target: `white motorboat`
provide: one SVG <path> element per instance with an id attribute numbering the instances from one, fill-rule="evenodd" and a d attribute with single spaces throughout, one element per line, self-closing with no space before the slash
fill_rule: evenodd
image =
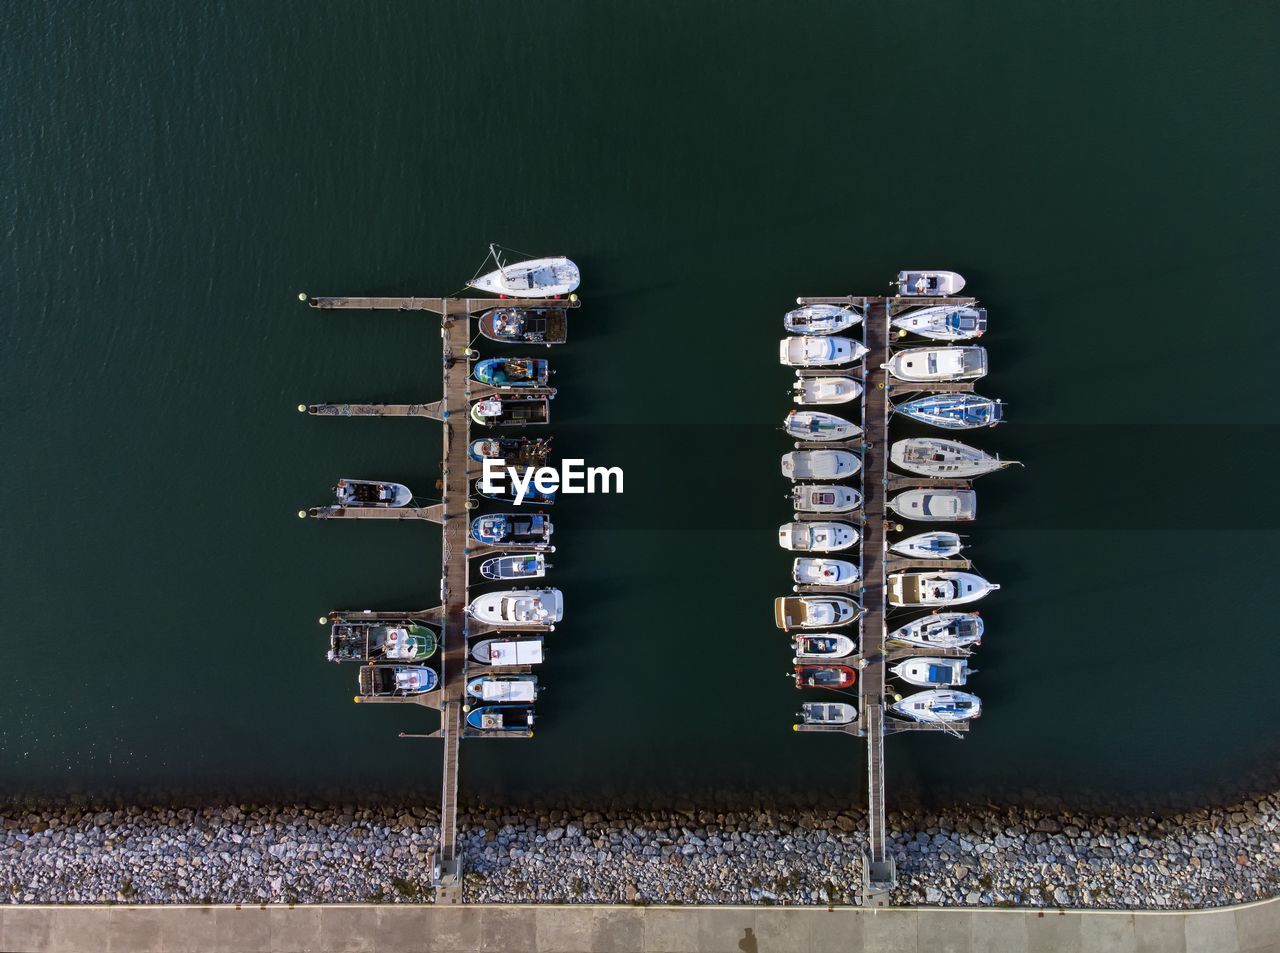
<path id="1" fill-rule="evenodd" d="M 867 348 L 861 343 L 846 337 L 836 336 L 791 336 L 780 340 L 780 361 L 783 365 L 799 367 L 815 367 L 845 365 L 861 359 L 867 352 Z"/>
<path id="2" fill-rule="evenodd" d="M 824 658 L 844 658 L 854 653 L 856 645 L 848 636 L 832 633 L 796 635 L 792 640 L 796 661 Z"/>
<path id="3" fill-rule="evenodd" d="M 532 554 L 507 555 L 490 558 L 480 564 L 480 573 L 484 578 L 494 580 L 506 580 L 543 577 L 548 567 L 545 561 L 545 555 L 541 553 Z"/>
<path id="4" fill-rule="evenodd" d="M 535 700 L 538 692 L 537 676 L 528 674 L 490 674 L 469 679 L 466 684 L 467 695 L 485 702 L 495 703 L 510 702 L 531 702 Z"/>
<path id="5" fill-rule="evenodd" d="M 842 450 L 801 450 L 785 453 L 782 458 L 781 467 L 783 476 L 793 480 L 822 479 L 837 479 L 847 477 L 857 472 L 861 466 L 861 459 L 851 452 Z"/>
<path id="6" fill-rule="evenodd" d="M 799 628 L 833 628 L 850 624 L 861 615 L 862 609 L 856 601 L 846 596 L 833 594 L 780 597 L 776 598 L 774 609 L 775 623 L 780 629 L 788 630 Z"/>
<path id="7" fill-rule="evenodd" d="M 977 672 L 970 668 L 968 660 L 963 658 L 908 658 L 890 667 L 891 672 L 909 684 L 925 687 L 952 687 L 966 684 L 968 676 Z"/>
<path id="8" fill-rule="evenodd" d="M 973 573 L 954 571 L 927 571 L 919 572 L 892 573 L 888 577 L 888 599 L 892 606 L 932 606 L 936 607 L 966 604 L 977 600 L 1000 587 Z"/>
<path id="9" fill-rule="evenodd" d="M 396 508 L 405 506 L 411 502 L 413 495 L 409 488 L 401 484 L 381 481 L 340 479 L 334 487 L 335 496 L 338 506 L 357 508 L 369 507 L 384 508 Z"/>
<path id="10" fill-rule="evenodd" d="M 896 441 L 891 445 L 890 459 L 898 467 L 908 472 L 934 477 L 966 478 L 979 476 L 1018 463 L 1000 458 L 958 441 L 933 437 L 918 437 Z"/>
<path id="11" fill-rule="evenodd" d="M 802 704 L 802 710 L 800 714 L 803 724 L 810 725 L 825 725 L 840 726 L 850 724 L 857 719 L 857 710 L 854 705 L 847 703 L 809 702 Z"/>
<path id="12" fill-rule="evenodd" d="M 885 367 L 893 377 L 905 382 L 925 383 L 976 380 L 988 372 L 987 351 L 980 346 L 936 347 L 907 348 L 894 353 Z"/>
<path id="13" fill-rule="evenodd" d="M 830 414 L 815 411 L 791 410 L 784 421 L 784 428 L 787 433 L 798 440 L 818 442 L 833 441 L 850 439 L 863 433 L 861 427 L 843 418 Z"/>
<path id="14" fill-rule="evenodd" d="M 538 637 L 525 639 L 503 638 L 485 639 L 476 644 L 471 651 L 471 656 L 476 662 L 493 666 L 519 666 L 539 664 L 543 661 L 543 638 Z"/>
<path id="15" fill-rule="evenodd" d="M 798 484 L 793 487 L 791 494 L 792 506 L 796 513 L 845 513 L 858 509 L 862 504 L 862 494 L 857 489 L 835 484 Z"/>
<path id="16" fill-rule="evenodd" d="M 545 298 L 568 294 L 576 290 L 580 282 L 580 273 L 576 264 L 566 257 L 549 257 L 526 260 L 507 265 L 502 262 L 500 252 L 491 244 L 490 251 L 499 268 L 467 282 L 469 287 L 495 294 L 518 298 Z"/>
<path id="17" fill-rule="evenodd" d="M 957 272 L 941 270 L 903 270 L 898 273 L 896 283 L 902 296 L 948 297 L 958 294 L 965 285 L 965 279 Z"/>
<path id="18" fill-rule="evenodd" d="M 946 689 L 932 689 L 911 695 L 889 706 L 891 711 L 916 721 L 936 723 L 954 723 L 980 717 L 981 703 L 978 697 L 968 693 Z"/>
<path id="19" fill-rule="evenodd" d="M 926 488 L 918 488 L 905 491 L 887 502 L 888 508 L 904 518 L 921 521 L 973 521 L 976 517 L 976 493 L 970 489 Z"/>
<path id="20" fill-rule="evenodd" d="M 912 333 L 929 339 L 950 341 L 974 339 L 981 336 L 987 328 L 987 312 L 985 308 L 957 308 L 945 306 L 934 306 L 925 308 L 895 317 L 890 325 L 902 332 Z"/>
<path id="21" fill-rule="evenodd" d="M 854 378 L 845 376 L 802 377 L 798 375 L 793 387 L 793 401 L 801 405 L 831 405 L 851 402 L 863 393 L 863 385 Z"/>
<path id="22" fill-rule="evenodd" d="M 963 548 L 961 537 L 953 532 L 937 531 L 918 534 L 898 541 L 888 546 L 891 552 L 913 559 L 937 559 L 953 557 L 959 554 Z"/>
<path id="23" fill-rule="evenodd" d="M 910 418 L 945 429 L 960 430 L 992 426 L 1000 423 L 1003 417 L 1003 402 L 971 393 L 938 393 L 917 398 L 894 407 L 894 411 Z"/>
<path id="24" fill-rule="evenodd" d="M 563 598 L 560 589 L 541 589 L 507 590 L 483 594 L 472 600 L 466 611 L 471 617 L 498 627 L 543 626 L 553 625 L 563 618 Z"/>
<path id="25" fill-rule="evenodd" d="M 785 524 L 778 529 L 779 546 L 787 550 L 805 552 L 831 552 L 848 549 L 859 541 L 859 531 L 850 525 L 842 522 L 797 521 Z"/>
<path id="26" fill-rule="evenodd" d="M 796 583 L 802 585 L 837 586 L 850 584 L 857 581 L 861 576 L 860 568 L 854 563 L 844 560 L 802 557 L 797 557 L 793 563 L 793 578 Z"/>
<path id="27" fill-rule="evenodd" d="M 928 648 L 963 648 L 980 643 L 984 630 L 984 622 L 977 613 L 941 612 L 924 616 L 900 627 L 887 635 L 887 640 Z"/>
<path id="28" fill-rule="evenodd" d="M 863 316 L 853 309 L 829 304 L 801 306 L 787 313 L 784 318 L 784 327 L 791 334 L 828 335 L 840 332 L 852 327 L 862 321 Z"/>

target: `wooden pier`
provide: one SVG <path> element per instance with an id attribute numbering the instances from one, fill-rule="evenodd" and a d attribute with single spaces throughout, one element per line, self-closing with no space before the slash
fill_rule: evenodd
<path id="1" fill-rule="evenodd" d="M 440 606 L 413 615 L 440 627 L 440 688 L 418 701 L 412 698 L 360 699 L 361 703 L 388 702 L 414 703 L 441 711 L 438 731 L 404 736 L 438 738 L 443 741 L 440 839 L 434 874 L 438 904 L 460 904 L 462 875 L 457 840 L 457 812 L 460 742 L 465 737 L 529 737 L 531 731 L 475 732 L 465 725 L 468 638 L 501 630 L 467 617 L 471 557 L 515 550 L 550 551 L 550 546 L 490 546 L 470 540 L 470 479 L 476 476 L 468 452 L 471 436 L 470 404 L 475 400 L 518 391 L 486 385 L 472 380 L 472 319 L 477 313 L 499 307 L 526 308 L 578 308 L 577 295 L 562 299 L 311 297 L 300 295 L 311 307 L 326 310 L 390 310 L 427 312 L 439 315 L 442 341 L 443 395 L 440 400 L 423 404 L 300 404 L 299 410 L 315 416 L 420 417 L 440 421 L 444 429 L 441 502 L 425 508 L 405 508 L 406 515 L 396 517 L 397 511 L 335 507 L 319 508 L 306 514 L 318 518 L 422 519 L 442 525 L 442 573 L 439 582 Z M 383 616 L 405 619 L 406 613 L 336 613 L 331 618 L 368 621 Z M 518 388 L 520 396 L 555 396 L 551 388 Z M 539 631 L 539 627 L 522 627 L 521 632 Z"/>
<path id="2" fill-rule="evenodd" d="M 864 612 L 860 620 L 859 654 L 851 664 L 858 665 L 858 717 L 852 724 L 840 726 L 796 725 L 798 731 L 846 732 L 867 739 L 868 814 L 868 847 L 863 866 L 863 903 L 867 906 L 886 906 L 897 876 L 894 861 L 887 848 L 884 737 L 903 731 L 965 731 L 969 726 L 928 724 L 897 718 L 886 710 L 886 669 L 888 662 L 920 652 L 886 644 L 886 574 L 919 566 L 919 562 L 893 556 L 888 551 L 888 531 L 896 527 L 886 506 L 889 494 L 910 487 L 969 487 L 968 481 L 936 480 L 892 473 L 888 470 L 890 397 L 915 393 L 973 391 L 972 383 L 920 384 L 893 380 L 885 370 L 894 343 L 900 343 L 889 325 L 896 310 L 933 305 L 970 306 L 974 298 L 874 297 L 806 297 L 797 299 L 798 305 L 827 304 L 857 307 L 863 311 L 864 343 L 868 350 L 863 360 L 862 435 L 854 442 L 862 452 L 861 580 L 842 591 L 860 596 Z M 968 560 L 946 560 L 946 568 L 969 568 Z M 847 375 L 853 372 L 838 368 L 823 368 L 820 374 Z M 796 587 L 808 591 L 839 592 L 841 588 Z M 944 568 L 944 560 L 930 560 L 924 568 Z M 803 376 L 817 376 L 817 371 L 801 371 Z M 954 655 L 930 650 L 930 654 Z"/>

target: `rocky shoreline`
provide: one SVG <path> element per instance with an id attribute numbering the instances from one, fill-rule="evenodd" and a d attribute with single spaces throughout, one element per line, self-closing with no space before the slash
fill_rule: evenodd
<path id="1" fill-rule="evenodd" d="M 7 903 L 152 903 L 431 902 L 430 879 L 438 820 L 435 810 L 419 807 L 298 804 L 273 806 L 0 808 L 0 888 Z M 459 817 L 467 902 L 857 904 L 866 821 L 860 811 L 794 810 L 710 811 L 688 807 L 684 810 L 607 812 L 552 810 L 519 814 L 477 807 Z M 899 883 L 892 902 L 903 904 L 1104 908 L 1184 908 L 1231 904 L 1280 895 L 1279 796 L 1159 818 L 1052 813 L 1020 808 L 971 807 L 936 813 L 890 814 L 889 824 Z"/>

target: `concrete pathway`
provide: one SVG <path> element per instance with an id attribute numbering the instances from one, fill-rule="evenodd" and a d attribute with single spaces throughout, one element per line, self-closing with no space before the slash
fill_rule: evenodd
<path id="1" fill-rule="evenodd" d="M 9 953 L 417 953 L 859 953 L 1071 953 L 1280 953 L 1280 899 L 1244 906 L 1189 913 L 1080 912 L 898 908 L 879 910 L 748 907 L 479 906 L 456 908 L 392 906 L 207 907 L 68 907 L 0 906 L 0 949 Z"/>

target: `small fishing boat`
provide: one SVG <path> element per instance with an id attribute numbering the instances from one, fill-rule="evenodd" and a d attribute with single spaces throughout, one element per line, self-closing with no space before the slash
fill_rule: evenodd
<path id="1" fill-rule="evenodd" d="M 789 452 L 783 455 L 781 462 L 782 475 L 792 480 L 821 479 L 836 479 L 849 476 L 857 472 L 861 466 L 861 459 L 851 452 L 842 450 L 803 450 Z"/>
<path id="2" fill-rule="evenodd" d="M 779 545 L 786 550 L 805 552 L 832 552 L 848 549 L 859 541 L 859 532 L 851 525 L 840 522 L 797 521 L 780 526 L 778 533 Z"/>
<path id="3" fill-rule="evenodd" d="M 478 462 L 488 459 L 500 460 L 506 466 L 541 466 L 549 459 L 551 451 L 551 438 L 506 438 L 490 437 L 473 440 L 469 446 L 469 457 Z"/>
<path id="4" fill-rule="evenodd" d="M 891 672 L 909 684 L 925 687 L 952 687 L 966 684 L 968 676 L 977 672 L 970 668 L 968 659 L 938 658 L 911 658 L 902 661 L 891 667 Z"/>
<path id="5" fill-rule="evenodd" d="M 466 609 L 467 614 L 473 618 L 497 627 L 551 626 L 562 620 L 563 612 L 563 598 L 560 589 L 545 589 L 508 590 L 483 594 L 473 599 Z"/>
<path id="6" fill-rule="evenodd" d="M 800 307 L 789 312 L 784 316 L 784 327 L 789 333 L 803 335 L 829 335 L 843 331 L 863 321 L 863 316 L 854 309 L 830 304 L 819 304 Z"/>
<path id="7" fill-rule="evenodd" d="M 530 731 L 534 722 L 534 708 L 530 705 L 497 705 L 478 708 L 468 713 L 466 717 L 467 726 L 482 731 Z"/>
<path id="8" fill-rule="evenodd" d="M 492 674 L 471 678 L 466 684 L 466 691 L 469 696 L 485 702 L 531 702 L 535 700 L 538 691 L 537 676 L 526 674 Z"/>
<path id="9" fill-rule="evenodd" d="M 799 664 L 794 667 L 796 688 L 820 688 L 841 689 L 853 686 L 857 676 L 855 669 L 847 665 L 831 664 Z"/>
<path id="10" fill-rule="evenodd" d="M 330 635 L 331 641 L 327 657 L 330 662 L 395 662 L 420 663 L 431 657 L 437 649 L 438 641 L 435 632 L 407 621 L 391 624 L 383 622 L 355 622 L 336 623 L 331 626 Z"/>
<path id="11" fill-rule="evenodd" d="M 956 533 L 944 531 L 936 531 L 919 534 L 897 541 L 888 547 L 891 552 L 913 559 L 939 559 L 957 556 L 963 548 L 961 537 Z"/>
<path id="12" fill-rule="evenodd" d="M 334 487 L 334 491 L 338 506 L 355 508 L 370 507 L 392 508 L 406 506 L 412 501 L 412 492 L 402 484 L 378 481 L 340 479 Z"/>
<path id="13" fill-rule="evenodd" d="M 976 492 L 966 489 L 951 489 L 918 488 L 905 491 L 887 502 L 888 508 L 904 518 L 921 521 L 973 521 L 976 517 Z"/>
<path id="14" fill-rule="evenodd" d="M 494 544 L 544 544 L 548 542 L 554 531 L 553 523 L 543 514 L 531 514 L 509 513 L 507 514 L 488 514 L 477 517 L 472 521 L 471 536 L 476 542 Z"/>
<path id="15" fill-rule="evenodd" d="M 980 346 L 952 346 L 948 347 L 928 347 L 903 349 L 893 354 L 885 366 L 891 375 L 901 381 L 924 383 L 975 380 L 985 375 L 988 370 L 986 349 Z"/>
<path id="16" fill-rule="evenodd" d="M 567 311 L 563 309 L 538 309 L 500 308 L 484 312 L 478 319 L 478 327 L 480 334 L 490 340 L 503 343 L 552 345 L 565 343 L 567 336 Z"/>
<path id="17" fill-rule="evenodd" d="M 781 629 L 838 627 L 853 623 L 861 614 L 862 610 L 856 601 L 844 595 L 805 595 L 807 596 L 778 597 L 775 601 L 774 612 L 776 625 Z"/>
<path id="18" fill-rule="evenodd" d="M 893 573 L 888 576 L 888 597 L 892 606 L 947 606 L 965 604 L 978 600 L 1000 587 L 973 573 L 954 571 L 928 571 L 920 572 Z"/>
<path id="19" fill-rule="evenodd" d="M 557 494 L 557 490 L 543 491 L 538 489 L 531 480 L 521 500 L 517 500 L 517 493 L 515 487 L 509 483 L 504 483 L 503 488 L 493 493 L 480 488 L 484 485 L 481 481 L 477 481 L 476 490 L 479 496 L 492 500 L 517 505 L 554 505 Z M 516 475 L 523 477 L 525 472 L 528 468 L 518 466 Z"/>
<path id="20" fill-rule="evenodd" d="M 857 581 L 862 574 L 858 565 L 845 560 L 805 557 L 797 557 L 793 562 L 793 580 L 799 585 L 837 586 L 849 584 Z"/>
<path id="21" fill-rule="evenodd" d="M 916 721 L 935 723 L 954 723 L 980 717 L 981 703 L 978 697 L 968 693 L 946 689 L 933 689 L 911 695 L 889 706 L 891 711 Z"/>
<path id="22" fill-rule="evenodd" d="M 857 717 L 857 710 L 854 705 L 847 703 L 817 703 L 811 702 L 802 704 L 802 709 L 800 714 L 803 724 L 812 725 L 831 725 L 835 726 L 851 724 Z"/>
<path id="23" fill-rule="evenodd" d="M 471 407 L 470 416 L 478 426 L 521 426 L 546 424 L 549 419 L 549 397 L 522 397 L 504 396 L 484 399 L 474 402 Z"/>
<path id="24" fill-rule="evenodd" d="M 544 555 L 540 553 L 533 554 L 507 555 L 490 558 L 483 561 L 478 569 L 484 578 L 492 580 L 508 580 L 544 577 L 547 566 Z"/>
<path id="25" fill-rule="evenodd" d="M 358 675 L 359 695 L 363 697 L 406 697 L 422 695 L 435 690 L 439 680 L 437 673 L 431 668 L 418 665 L 368 665 L 360 668 Z"/>
<path id="26" fill-rule="evenodd" d="M 956 272 L 941 270 L 905 270 L 898 273 L 896 281 L 900 294 L 906 296 L 919 296 L 946 297 L 958 294 L 965 285 L 965 279 Z"/>
<path id="27" fill-rule="evenodd" d="M 895 412 L 927 424 L 950 430 L 972 429 L 999 424 L 1003 417 L 1003 402 L 970 393 L 943 393 L 923 396 L 896 406 Z"/>
<path id="28" fill-rule="evenodd" d="M 890 324 L 896 329 L 934 340 L 967 340 L 979 337 L 985 332 L 987 325 L 987 312 L 985 308 L 956 308 L 945 306 L 937 306 L 920 309 L 894 318 Z"/>
<path id="29" fill-rule="evenodd" d="M 784 421 L 784 428 L 787 433 L 797 439 L 805 441 L 832 441 L 850 439 L 863 433 L 861 427 L 835 415 L 813 411 L 791 410 Z"/>
<path id="30" fill-rule="evenodd" d="M 861 359 L 867 352 L 867 348 L 860 342 L 842 336 L 791 336 L 780 340 L 780 361 L 784 366 L 809 367 L 833 366 L 847 364 Z"/>
<path id="31" fill-rule="evenodd" d="M 474 366 L 473 375 L 476 381 L 498 387 L 546 387 L 550 373 L 549 360 L 533 358 L 491 358 L 480 361 Z"/>
<path id="32" fill-rule="evenodd" d="M 842 658 L 853 654 L 856 646 L 850 637 L 832 633 L 798 635 L 792 639 L 792 644 L 797 660 L 819 658 Z"/>
<path id="33" fill-rule="evenodd" d="M 492 666 L 520 666 L 540 664 L 543 660 L 543 638 L 537 637 L 524 639 L 502 638 L 484 639 L 471 648 L 471 656 L 476 662 Z"/>
<path id="34" fill-rule="evenodd" d="M 858 509 L 862 504 L 862 496 L 859 491 L 850 487 L 832 484 L 797 484 L 792 488 L 791 497 L 793 509 L 798 513 L 845 513 Z"/>
<path id="35" fill-rule="evenodd" d="M 580 273 L 577 265 L 565 257 L 548 257 L 520 261 L 508 265 L 503 263 L 500 253 L 494 245 L 490 245 L 490 254 L 499 268 L 473 279 L 467 283 L 469 287 L 494 294 L 519 298 L 543 298 L 569 294 L 580 285 Z"/>
<path id="36" fill-rule="evenodd" d="M 977 613 L 943 612 L 924 616 L 898 628 L 887 636 L 887 640 L 929 648 L 962 648 L 979 643 L 984 631 L 983 621 Z"/>
<path id="37" fill-rule="evenodd" d="M 934 477 L 970 478 L 993 472 L 1018 462 L 1005 460 L 958 441 L 932 437 L 919 437 L 896 441 L 891 445 L 890 458 L 895 465 L 908 472 Z"/>
<path id="38" fill-rule="evenodd" d="M 831 405 L 851 402 L 863 393 L 863 385 L 854 378 L 845 376 L 804 377 L 798 375 L 793 387 L 793 399 L 795 403 L 803 405 Z"/>

